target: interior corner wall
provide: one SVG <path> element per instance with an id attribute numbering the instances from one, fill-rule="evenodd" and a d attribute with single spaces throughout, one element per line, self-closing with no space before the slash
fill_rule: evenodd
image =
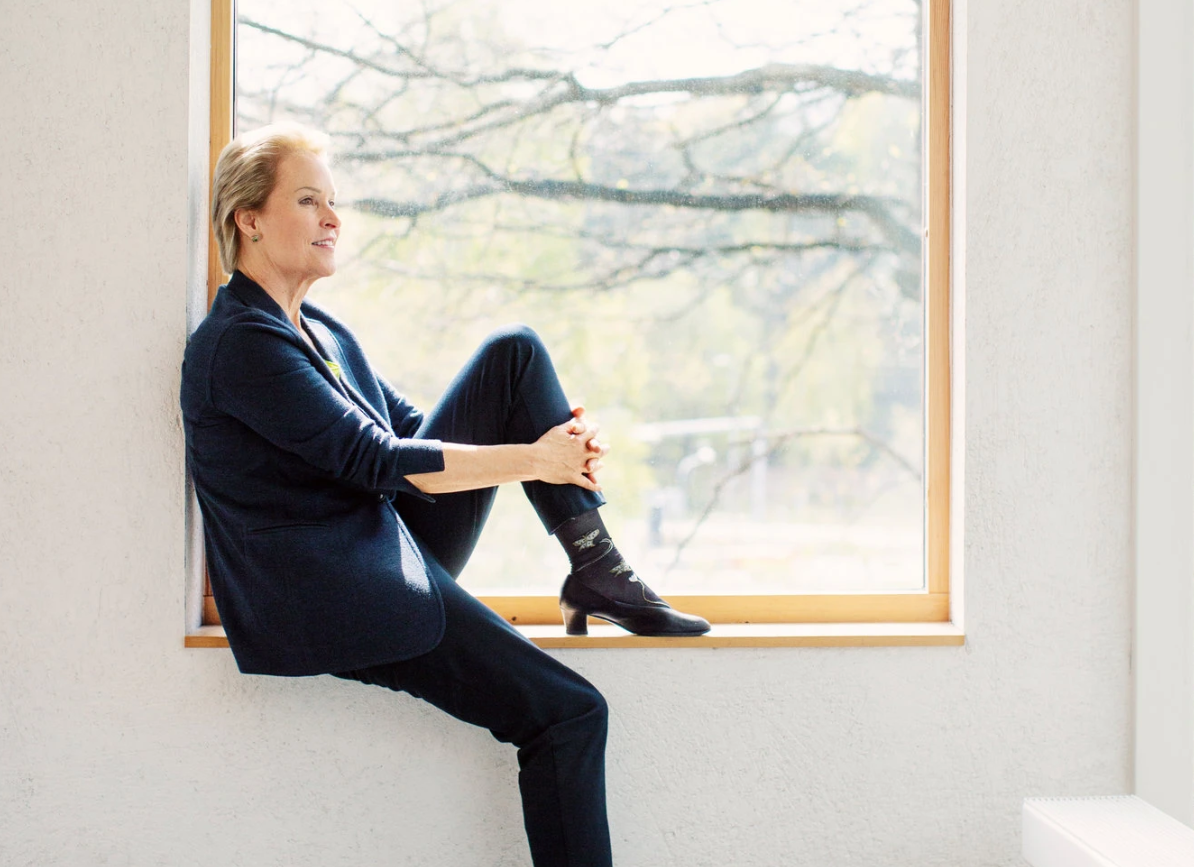
<path id="1" fill-rule="evenodd" d="M 1194 0 L 1140 0 L 1138 33 L 1137 236 L 1136 580 L 1135 615 L 1135 793 L 1187 824 L 1194 825 Z"/>
<path id="2" fill-rule="evenodd" d="M 0 613 L 0 863 L 18 865 L 246 865 L 252 867 L 376 864 L 527 865 L 511 749 L 406 697 L 326 678 L 291 680 L 239 676 L 227 651 L 183 649 L 185 544 L 182 436 L 177 408 L 178 368 L 187 330 L 190 186 L 188 116 L 193 8 L 187 0 L 93 4 L 46 0 L 8 17 L 0 38 L 0 188 L 8 193 L 7 257 L 0 283 Z M 612 705 L 609 769 L 610 814 L 618 865 L 993 867 L 1019 865 L 1019 804 L 1026 795 L 1124 793 L 1132 788 L 1133 350 L 1134 0 L 968 0 L 954 44 L 966 66 L 962 136 L 964 292 L 964 500 L 961 505 L 967 641 L 963 648 L 894 648 L 584 651 L 558 653 L 602 689 Z"/>

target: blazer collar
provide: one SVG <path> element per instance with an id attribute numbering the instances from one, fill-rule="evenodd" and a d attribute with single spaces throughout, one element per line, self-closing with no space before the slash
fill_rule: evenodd
<path id="1" fill-rule="evenodd" d="M 319 351 L 310 346 L 279 304 L 257 283 L 239 270 L 233 272 L 228 283 L 223 288 L 245 305 L 275 318 L 291 332 L 295 343 L 310 357 L 312 361 L 334 387 L 341 387 Z M 304 301 L 300 309 L 305 315 L 307 306 Z"/>
<path id="2" fill-rule="evenodd" d="M 252 307 L 289 323 L 289 318 L 277 302 L 256 282 L 238 270 L 235 270 L 227 283 L 227 289 L 246 305 Z"/>

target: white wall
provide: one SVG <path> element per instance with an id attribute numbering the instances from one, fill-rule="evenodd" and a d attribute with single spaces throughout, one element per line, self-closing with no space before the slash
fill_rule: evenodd
<path id="1" fill-rule="evenodd" d="M 1134 656 L 1136 661 L 1135 744 L 1135 793 L 1188 824 L 1194 824 L 1194 0 L 1139 0 L 1137 294 L 1136 574 Z"/>
<path id="2" fill-rule="evenodd" d="M 971 0 L 961 19 L 959 250 L 965 250 L 964 557 L 967 645 L 963 648 L 575 651 L 560 654 L 604 690 L 614 707 L 609 760 L 612 826 L 619 865 L 982 867 L 1019 864 L 1018 810 L 1024 795 L 1130 792 L 1132 784 L 1132 613 L 1134 1 Z M 0 865 L 425 865 L 526 864 L 511 751 L 405 697 L 325 678 L 294 681 L 239 676 L 227 651 L 183 650 L 183 443 L 175 407 L 188 275 L 188 1 L 82 3 L 27 3 L 0 35 L 0 190 L 4 191 L 7 254 L 0 285 L 0 803 Z"/>

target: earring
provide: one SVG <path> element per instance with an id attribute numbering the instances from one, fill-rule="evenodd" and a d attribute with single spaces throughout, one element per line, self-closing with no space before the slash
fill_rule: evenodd
<path id="1" fill-rule="evenodd" d="M 251 238 L 252 241 L 255 242 L 259 241 L 260 237 L 259 235 L 253 235 Z"/>

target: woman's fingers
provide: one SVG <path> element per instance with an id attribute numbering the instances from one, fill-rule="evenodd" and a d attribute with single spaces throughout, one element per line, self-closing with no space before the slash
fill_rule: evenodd
<path id="1" fill-rule="evenodd" d="M 584 433 L 579 435 L 587 451 L 596 452 L 600 447 L 600 442 L 595 440 L 599 429 L 595 424 L 587 428 Z M 596 446 L 593 445 L 597 442 Z"/>
<path id="2" fill-rule="evenodd" d="M 581 405 L 577 405 L 572 408 L 573 421 L 570 430 L 574 435 L 586 435 L 584 439 L 588 449 L 603 456 L 608 452 L 608 446 L 597 440 L 596 436 L 600 429 L 600 425 L 595 422 L 591 422 L 584 419 L 585 408 Z"/>
<path id="3" fill-rule="evenodd" d="M 586 460 L 583 476 L 594 486 L 590 490 L 601 491 L 600 485 L 597 482 L 596 474 L 603 468 L 603 463 L 597 456 Z"/>
<path id="4" fill-rule="evenodd" d="M 584 418 L 585 409 L 581 404 L 573 407 L 571 411 L 574 421 L 574 433 L 579 434 L 591 430 L 594 436 L 599 429 L 599 425 L 591 422 Z"/>
<path id="5" fill-rule="evenodd" d="M 550 455 L 540 479 L 555 484 L 571 483 L 595 492 L 601 492 L 601 487 L 596 480 L 596 474 L 603 466 L 601 459 L 608 451 L 608 446 L 596 439 L 600 426 L 583 418 L 584 408 L 580 406 L 573 408 L 573 418 L 554 428 L 540 440 L 546 452 L 545 456 Z"/>

